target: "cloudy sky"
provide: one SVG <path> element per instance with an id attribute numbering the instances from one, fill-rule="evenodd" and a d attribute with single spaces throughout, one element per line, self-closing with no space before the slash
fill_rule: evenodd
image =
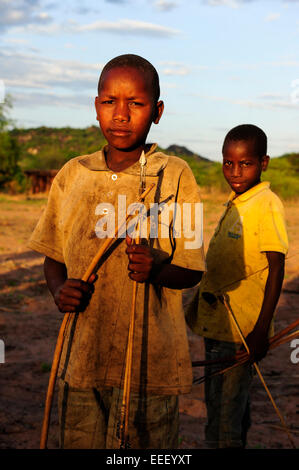
<path id="1" fill-rule="evenodd" d="M 158 126 L 153 126 L 149 138 L 164 147 L 174 143 L 187 146 L 195 152 L 215 160 L 220 160 L 223 137 L 229 129 L 241 123 L 253 123 L 265 129 L 269 139 L 269 155 L 276 156 L 299 149 L 299 0 L 66 0 L 59 2 L 52 0 L 0 0 L 0 97 L 3 90 L 14 98 L 12 115 L 18 127 L 57 126 L 85 127 L 97 124 L 93 105 L 99 73 L 106 62 L 113 57 L 125 53 L 139 54 L 151 61 L 159 72 L 161 84 L 161 97 L 165 103 L 164 115 Z"/>

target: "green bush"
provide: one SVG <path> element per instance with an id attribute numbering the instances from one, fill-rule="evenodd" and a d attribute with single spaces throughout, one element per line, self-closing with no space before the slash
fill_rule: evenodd
<path id="1" fill-rule="evenodd" d="M 4 187 L 4 184 L 12 180 L 20 170 L 18 165 L 19 153 L 19 148 L 17 143 L 15 139 L 7 132 L 0 132 L 0 187 Z"/>
<path id="2" fill-rule="evenodd" d="M 263 175 L 262 180 L 270 181 L 271 185 L 271 189 L 281 197 L 285 199 L 299 197 L 299 154 L 294 153 L 292 154 L 287 154 L 280 157 L 271 159 L 267 171 Z"/>
<path id="3" fill-rule="evenodd" d="M 14 129 L 10 132 L 21 144 L 20 166 L 22 170 L 41 169 L 59 169 L 70 159 L 80 155 L 92 153 L 102 147 L 105 141 L 100 129 L 94 126 L 85 129 L 61 128 L 51 128 L 43 127 L 27 129 Z"/>

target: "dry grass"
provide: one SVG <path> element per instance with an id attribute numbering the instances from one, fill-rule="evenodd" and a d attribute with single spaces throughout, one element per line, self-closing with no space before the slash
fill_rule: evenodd
<path id="1" fill-rule="evenodd" d="M 6 362 L 1 369 L 2 379 L 6 386 L 2 388 L 0 418 L 0 448 L 34 448 L 38 447 L 45 395 L 48 379 L 48 372 L 59 327 L 62 319 L 46 289 L 42 267 L 43 257 L 27 249 L 26 243 L 46 203 L 45 195 L 29 198 L 25 195 L 8 196 L 0 193 L 0 337 L 5 340 L 6 354 Z M 271 352 L 262 363 L 262 371 L 273 394 L 290 427 L 299 430 L 298 404 L 298 368 L 290 362 L 290 348 L 287 344 Z M 299 227 L 299 200 L 288 200 L 284 201 L 290 244 L 290 250 L 286 265 L 286 273 L 284 289 L 277 311 L 277 330 L 284 327 L 299 316 L 298 302 L 299 239 L 297 235 Z M 249 448 L 289 448 L 288 440 L 279 428 L 275 415 L 258 381 L 255 379 L 252 393 L 253 423 L 249 437 Z M 197 386 L 182 404 L 181 415 L 181 448 L 204 448 L 203 433 L 205 420 L 201 389 Z M 229 193 L 201 190 L 204 207 L 204 237 L 206 249 L 218 220 L 224 209 L 223 205 Z M 50 431 L 49 448 L 57 447 L 57 412 L 54 406 Z M 190 337 L 190 347 L 196 354 L 201 354 L 198 338 Z"/>

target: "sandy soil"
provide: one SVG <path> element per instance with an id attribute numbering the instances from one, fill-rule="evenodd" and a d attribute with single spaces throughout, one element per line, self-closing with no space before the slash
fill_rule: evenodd
<path id="1" fill-rule="evenodd" d="M 28 199 L 24 196 L 12 197 L 0 195 L 0 338 L 5 342 L 5 363 L 0 365 L 0 449 L 31 449 L 39 447 L 39 443 L 44 404 L 49 375 L 49 371 L 57 336 L 63 316 L 57 310 L 47 290 L 43 274 L 43 257 L 27 249 L 26 242 L 40 215 L 45 203 L 45 199 Z M 293 364 L 290 359 L 291 349 L 290 344 L 286 343 L 270 352 L 261 364 L 261 370 L 277 404 L 293 434 L 297 446 L 299 449 L 299 407 L 298 392 L 299 364 Z M 292 201 L 285 204 L 291 247 L 286 266 L 286 275 L 282 293 L 277 310 L 276 332 L 298 318 L 299 312 L 298 300 L 299 288 L 299 241 L 296 237 L 299 227 L 299 201 Z M 280 428 L 280 422 L 258 378 L 255 377 L 252 388 L 252 425 L 248 438 L 248 449 L 264 449 L 291 448 L 287 435 Z M 192 393 L 180 398 L 180 449 L 205 449 L 203 436 L 206 412 L 203 397 L 203 385 L 194 385 Z M 205 244 L 207 245 L 222 209 L 220 202 L 224 197 L 219 195 L 212 201 L 211 195 L 204 194 L 205 222 Z M 53 449 L 58 447 L 58 428 L 56 394 L 52 414 L 48 446 Z M 203 351 L 201 339 L 189 332 L 191 356 L 193 360 L 203 359 Z M 194 372 L 195 377 L 203 375 L 203 371 L 196 368 Z"/>

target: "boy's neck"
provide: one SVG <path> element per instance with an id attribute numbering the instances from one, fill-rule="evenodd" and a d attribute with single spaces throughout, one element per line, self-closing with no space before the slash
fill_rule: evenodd
<path id="1" fill-rule="evenodd" d="M 109 169 L 113 171 L 118 172 L 122 171 L 136 163 L 138 161 L 145 146 L 143 145 L 133 150 L 129 151 L 122 151 L 114 148 L 108 147 L 105 152 L 106 163 Z"/>

